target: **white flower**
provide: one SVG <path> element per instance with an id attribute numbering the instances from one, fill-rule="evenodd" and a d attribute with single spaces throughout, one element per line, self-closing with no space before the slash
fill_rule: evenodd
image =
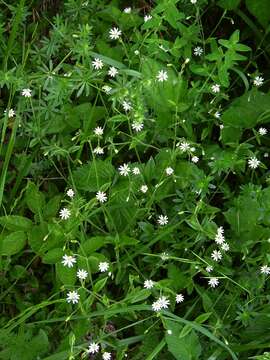
<path id="1" fill-rule="evenodd" d="M 184 296 L 181 294 L 177 294 L 176 297 L 176 303 L 180 303 L 184 301 Z"/>
<path id="2" fill-rule="evenodd" d="M 215 118 L 220 118 L 221 117 L 221 113 L 217 111 L 216 111 L 214 115 Z"/>
<path id="3" fill-rule="evenodd" d="M 211 89 L 213 93 L 219 93 L 220 91 L 220 85 L 219 84 L 215 84 L 211 86 Z"/>
<path id="4" fill-rule="evenodd" d="M 114 67 L 113 66 L 109 68 L 108 73 L 109 76 L 114 77 L 118 74 L 118 70 Z"/>
<path id="5" fill-rule="evenodd" d="M 71 213 L 69 209 L 65 208 L 64 208 L 60 210 L 60 216 L 63 221 L 63 219 L 66 220 L 70 217 Z"/>
<path id="6" fill-rule="evenodd" d="M 131 13 L 131 7 L 127 7 L 124 9 L 124 13 L 128 14 Z"/>
<path id="7" fill-rule="evenodd" d="M 158 224 L 162 226 L 168 224 L 168 218 L 165 214 L 165 216 L 163 215 L 159 215 L 158 220 L 157 219 Z"/>
<path id="8" fill-rule="evenodd" d="M 78 303 L 80 296 L 76 291 L 71 291 L 67 293 L 67 301 L 68 303 L 72 302 L 72 304 L 74 304 Z"/>
<path id="9" fill-rule="evenodd" d="M 118 168 L 120 175 L 124 176 L 128 176 L 128 175 L 130 171 L 130 166 L 129 168 L 128 164 L 124 164 L 122 165 Z"/>
<path id="10" fill-rule="evenodd" d="M 103 128 L 102 128 L 98 126 L 98 128 L 97 126 L 94 130 L 94 134 L 98 136 L 102 136 L 104 131 Z"/>
<path id="11" fill-rule="evenodd" d="M 259 76 L 256 76 L 253 81 L 254 85 L 258 87 L 262 85 L 264 81 L 264 78 Z"/>
<path id="12" fill-rule="evenodd" d="M 102 88 L 103 91 L 107 94 L 109 94 L 112 89 L 110 86 L 106 85 L 105 84 Z"/>
<path id="13" fill-rule="evenodd" d="M 168 77 L 167 71 L 165 70 L 160 70 L 157 75 L 156 78 L 157 78 L 159 82 L 167 81 Z"/>
<path id="14" fill-rule="evenodd" d="M 68 197 L 73 198 L 75 194 L 75 193 L 72 189 L 68 189 L 66 193 Z"/>
<path id="15" fill-rule="evenodd" d="M 261 136 L 262 134 L 262 136 L 267 134 L 267 129 L 265 128 L 261 128 L 263 127 L 259 128 L 259 130 L 258 131 Z"/>
<path id="16" fill-rule="evenodd" d="M 140 173 L 140 169 L 138 167 L 134 167 L 132 170 L 132 173 L 135 175 L 139 175 Z"/>
<path id="17" fill-rule="evenodd" d="M 197 0 L 191 0 L 189 1 L 193 4 L 196 4 L 197 2 Z"/>
<path id="18" fill-rule="evenodd" d="M 101 273 L 102 272 L 106 272 L 109 268 L 109 263 L 107 262 L 100 262 L 98 267 Z"/>
<path id="19" fill-rule="evenodd" d="M 168 335 L 172 335 L 172 330 L 168 329 L 167 332 Z"/>
<path id="20" fill-rule="evenodd" d="M 92 353 L 90 354 L 98 353 L 99 351 L 99 345 L 97 343 L 93 342 L 92 344 L 91 342 L 88 348 L 87 353 Z"/>
<path id="21" fill-rule="evenodd" d="M 92 66 L 95 67 L 93 68 L 97 70 L 102 69 L 104 65 L 102 60 L 98 58 L 95 58 L 93 62 L 92 60 Z"/>
<path id="22" fill-rule="evenodd" d="M 192 162 L 194 163 L 198 163 L 199 159 L 199 157 L 195 156 L 194 155 L 191 159 Z"/>
<path id="23" fill-rule="evenodd" d="M 168 260 L 169 258 L 169 254 L 167 252 L 163 252 L 161 255 L 161 260 L 164 261 Z"/>
<path id="24" fill-rule="evenodd" d="M 109 34 L 110 39 L 115 40 L 119 39 L 122 33 L 122 32 L 119 28 L 113 27 L 115 28 L 110 29 Z"/>
<path id="25" fill-rule="evenodd" d="M 103 147 L 102 149 L 100 146 L 98 146 L 92 151 L 96 154 L 99 155 L 103 155 L 104 153 Z"/>
<path id="26" fill-rule="evenodd" d="M 269 275 L 270 273 L 270 267 L 266 265 L 264 265 L 260 268 L 260 272 L 263 274 Z"/>
<path id="27" fill-rule="evenodd" d="M 205 270 L 210 273 L 211 272 L 213 271 L 213 267 L 209 265 L 210 266 L 207 266 Z"/>
<path id="28" fill-rule="evenodd" d="M 190 144 L 188 142 L 184 141 L 180 143 L 179 148 L 184 152 L 188 151 L 189 149 L 190 151 Z"/>
<path id="29" fill-rule="evenodd" d="M 159 301 L 158 300 L 156 301 L 152 304 L 152 307 L 153 311 L 157 311 L 161 310 L 161 305 Z"/>
<path id="30" fill-rule="evenodd" d="M 251 169 L 255 169 L 259 166 L 260 162 L 256 157 L 252 157 L 248 160 L 248 164 Z"/>
<path id="31" fill-rule="evenodd" d="M 150 15 L 145 15 L 144 18 L 144 22 L 146 22 L 152 19 L 152 16 Z"/>
<path id="32" fill-rule="evenodd" d="M 218 261 L 222 259 L 222 255 L 220 251 L 218 250 L 214 250 L 211 255 L 211 256 L 213 260 L 218 262 Z"/>
<path id="33" fill-rule="evenodd" d="M 99 202 L 103 203 L 107 201 L 107 197 L 105 192 L 99 191 L 96 193 L 96 198 Z"/>
<path id="34" fill-rule="evenodd" d="M 102 359 L 105 360 L 110 360 L 111 358 L 111 353 L 107 352 L 104 352 L 102 356 Z"/>
<path id="35" fill-rule="evenodd" d="M 75 257 L 71 255 L 67 255 L 65 254 L 62 258 L 62 263 L 63 265 L 68 267 L 69 268 L 74 267 L 72 266 L 76 263 L 76 259 Z"/>
<path id="36" fill-rule="evenodd" d="M 81 280 L 85 280 L 87 278 L 88 274 L 88 272 L 86 270 L 80 269 L 77 271 L 77 277 Z"/>
<path id="37" fill-rule="evenodd" d="M 266 153 L 265 152 L 263 156 L 267 158 L 269 155 L 267 152 Z"/>
<path id="38" fill-rule="evenodd" d="M 199 46 L 198 46 L 194 48 L 193 52 L 195 56 L 201 56 L 203 53 L 203 49 Z"/>
<path id="39" fill-rule="evenodd" d="M 228 252 L 230 248 L 228 243 L 224 242 L 221 247 L 222 250 L 226 252 L 227 250 Z"/>
<path id="40" fill-rule="evenodd" d="M 132 129 L 136 131 L 137 132 L 141 131 L 143 129 L 144 125 L 143 123 L 135 122 L 134 121 L 131 125 Z"/>
<path id="41" fill-rule="evenodd" d="M 161 296 L 159 299 L 152 304 L 152 309 L 155 311 L 159 311 L 159 310 L 168 308 L 168 307 L 170 303 L 170 302 L 165 296 Z"/>
<path id="42" fill-rule="evenodd" d="M 123 109 L 127 112 L 131 110 L 132 108 L 131 103 L 128 101 L 124 100 L 122 103 Z"/>
<path id="43" fill-rule="evenodd" d="M 134 53 L 135 55 L 139 55 L 140 54 L 139 50 L 135 50 Z"/>
<path id="44" fill-rule="evenodd" d="M 169 176 L 173 174 L 174 173 L 174 169 L 170 167 L 168 167 L 165 169 L 166 175 L 168 175 Z"/>
<path id="45" fill-rule="evenodd" d="M 223 126 L 225 125 L 221 124 L 219 126 L 221 130 L 225 127 Z"/>
<path id="46" fill-rule="evenodd" d="M 219 245 L 223 244 L 225 240 L 224 235 L 223 236 L 224 230 L 222 226 L 218 228 L 217 231 L 215 238 L 215 242 Z"/>
<path id="47" fill-rule="evenodd" d="M 211 287 L 216 288 L 214 287 L 218 286 L 219 282 L 218 278 L 213 277 L 209 279 L 208 283 Z"/>
<path id="48" fill-rule="evenodd" d="M 31 93 L 32 91 L 28 88 L 24 89 L 23 89 L 21 93 L 21 95 L 28 98 L 31 97 L 32 94 Z"/>
<path id="49" fill-rule="evenodd" d="M 8 117 L 11 118 L 15 116 L 15 111 L 13 109 L 7 110 L 7 108 L 4 112 L 4 114 L 8 114 Z"/>
<path id="50" fill-rule="evenodd" d="M 149 289 L 153 288 L 154 284 L 155 283 L 151 280 L 145 280 L 144 283 L 144 288 Z"/>
<path id="51" fill-rule="evenodd" d="M 142 193 L 146 193 L 148 190 L 148 186 L 146 185 L 142 185 L 140 189 Z"/>

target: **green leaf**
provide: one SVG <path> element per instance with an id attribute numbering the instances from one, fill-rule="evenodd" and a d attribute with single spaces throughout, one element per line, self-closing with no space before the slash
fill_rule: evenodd
<path id="1" fill-rule="evenodd" d="M 246 0 L 246 4 L 247 8 L 252 15 L 257 18 L 261 25 L 266 28 L 268 25 L 270 21 L 270 11 L 269 0 Z"/>
<path id="2" fill-rule="evenodd" d="M 27 231 L 31 229 L 32 225 L 33 225 L 31 220 L 25 217 L 14 215 L 7 215 L 9 216 L 4 216 L 0 217 L 0 224 L 5 228 L 12 231 L 20 230 Z"/>
<path id="3" fill-rule="evenodd" d="M 80 254 L 87 257 L 89 256 L 97 250 L 103 247 L 108 241 L 109 240 L 105 237 L 104 237 L 98 236 L 100 237 L 93 237 L 81 243 L 79 250 L 79 254 Z"/>
<path id="4" fill-rule="evenodd" d="M 42 258 L 42 262 L 46 264 L 54 264 L 60 261 L 64 253 L 62 248 L 56 248 L 48 251 Z"/>
<path id="5" fill-rule="evenodd" d="M 106 184 L 111 185 L 112 178 L 115 172 L 114 168 L 109 161 L 97 160 L 84 165 L 76 170 L 73 174 L 74 183 L 78 189 L 92 192 L 99 191 L 100 187 Z"/>
<path id="6" fill-rule="evenodd" d="M 22 231 L 18 231 L 10 234 L 6 236 L 3 236 L 0 240 L 0 251 L 1 255 L 11 256 L 17 253 L 24 248 L 27 238 L 26 233 Z"/>
<path id="7" fill-rule="evenodd" d="M 106 277 L 104 278 L 99 280 L 95 283 L 93 288 L 95 292 L 98 292 L 103 289 L 106 284 L 106 283 L 108 279 L 108 277 Z"/>
<path id="8" fill-rule="evenodd" d="M 61 197 L 61 195 L 57 195 L 53 197 L 52 197 L 44 207 L 43 215 L 45 219 L 51 218 L 56 216 L 59 209 Z"/>
<path id="9" fill-rule="evenodd" d="M 45 203 L 45 198 L 44 194 L 40 192 L 35 184 L 31 182 L 29 182 L 26 189 L 25 196 L 26 203 L 28 207 L 33 213 L 37 214 L 41 214 L 43 207 Z"/>
<path id="10" fill-rule="evenodd" d="M 240 3 L 241 0 L 219 0 L 218 3 L 219 6 L 225 9 L 229 10 L 233 10 L 237 8 Z"/>
<path id="11" fill-rule="evenodd" d="M 201 346 L 199 342 L 198 337 L 193 330 L 189 330 L 187 334 L 180 338 L 179 336 L 184 327 L 177 323 L 170 320 L 165 320 L 166 328 L 172 331 L 172 333 L 170 336 L 167 332 L 165 337 L 168 347 L 168 349 L 177 360 L 195 360 L 199 359 L 201 352 Z M 191 326 L 187 325 L 189 327 Z"/>
<path id="12" fill-rule="evenodd" d="M 76 268 L 74 267 L 69 268 L 64 266 L 62 263 L 57 263 L 56 266 L 56 273 L 58 277 L 63 284 L 67 286 L 72 286 L 75 284 L 76 280 Z"/>

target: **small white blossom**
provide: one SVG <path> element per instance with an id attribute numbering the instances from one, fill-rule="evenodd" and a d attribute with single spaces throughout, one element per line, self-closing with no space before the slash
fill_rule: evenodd
<path id="1" fill-rule="evenodd" d="M 176 297 L 176 303 L 180 303 L 184 301 L 184 296 L 181 294 L 177 294 Z"/>
<path id="2" fill-rule="evenodd" d="M 211 287 L 216 288 L 214 287 L 218 286 L 219 282 L 218 278 L 213 277 L 209 279 L 208 283 Z"/>
<path id="3" fill-rule="evenodd" d="M 195 56 L 201 56 L 203 53 L 203 49 L 199 46 L 198 46 L 194 48 L 193 53 Z"/>
<path id="4" fill-rule="evenodd" d="M 102 88 L 103 91 L 107 94 L 109 94 L 112 89 L 110 86 L 106 85 L 105 84 Z"/>
<path id="5" fill-rule="evenodd" d="M 224 242 L 221 246 L 221 249 L 226 252 L 227 250 L 228 252 L 230 248 L 228 243 Z"/>
<path id="6" fill-rule="evenodd" d="M 168 260 L 169 258 L 169 254 L 167 252 L 163 252 L 160 257 L 161 257 L 161 260 L 164 261 Z"/>
<path id="7" fill-rule="evenodd" d="M 220 91 L 220 85 L 219 84 L 215 84 L 211 86 L 211 89 L 213 93 L 219 93 Z"/>
<path id="8" fill-rule="evenodd" d="M 143 129 L 144 125 L 143 123 L 135 122 L 134 121 L 131 125 L 132 129 L 136 131 L 137 132 L 141 131 Z"/>
<path id="9" fill-rule="evenodd" d="M 99 191 L 96 193 L 96 198 L 99 202 L 103 203 L 107 201 L 107 197 L 105 192 Z"/>
<path id="10" fill-rule="evenodd" d="M 92 66 L 93 66 L 95 70 L 98 70 L 102 69 L 104 65 L 102 60 L 98 58 L 95 58 L 93 62 L 92 60 Z"/>
<path id="11" fill-rule="evenodd" d="M 191 0 L 189 1 L 193 4 L 196 4 L 197 2 L 197 0 Z"/>
<path id="12" fill-rule="evenodd" d="M 76 193 L 72 190 L 74 189 L 68 189 L 66 193 L 68 197 L 73 198 L 75 194 Z"/>
<path id="13" fill-rule="evenodd" d="M 221 124 L 219 126 L 221 131 L 224 127 L 224 126 L 225 125 Z"/>
<path id="14" fill-rule="evenodd" d="M 146 185 L 142 185 L 140 189 L 142 193 L 146 193 L 148 190 L 148 186 Z"/>
<path id="15" fill-rule="evenodd" d="M 66 220 L 70 217 L 71 213 L 69 209 L 65 208 L 63 208 L 62 210 L 61 208 L 59 215 L 60 213 L 60 217 L 62 220 Z"/>
<path id="16" fill-rule="evenodd" d="M 144 288 L 149 289 L 153 288 L 154 284 L 155 283 L 151 280 L 145 280 L 144 283 Z"/>
<path id="17" fill-rule="evenodd" d="M 220 251 L 218 250 L 214 250 L 211 255 L 211 256 L 213 260 L 218 262 L 218 261 L 222 259 L 222 255 Z"/>
<path id="18" fill-rule="evenodd" d="M 159 215 L 158 219 L 157 221 L 159 225 L 163 226 L 167 224 L 168 224 L 168 218 L 165 214 L 165 216 L 163 215 Z"/>
<path id="19" fill-rule="evenodd" d="M 124 176 L 128 176 L 129 172 L 130 172 L 130 168 L 128 164 L 124 164 L 122 165 L 118 168 L 120 175 Z"/>
<path id="20" fill-rule="evenodd" d="M 72 302 L 70 303 L 75 304 L 79 302 L 80 295 L 75 291 L 71 291 L 67 293 L 67 301 L 68 303 Z"/>
<path id="21" fill-rule="evenodd" d="M 109 263 L 107 262 L 100 262 L 98 267 L 101 273 L 102 272 L 106 272 L 109 268 Z"/>
<path id="22" fill-rule="evenodd" d="M 184 152 L 188 151 L 189 149 L 190 151 L 190 144 L 188 142 L 184 141 L 180 143 L 179 148 Z"/>
<path id="23" fill-rule="evenodd" d="M 207 266 L 205 270 L 210 273 L 211 272 L 213 271 L 213 267 L 209 265 L 210 266 Z"/>
<path id="24" fill-rule="evenodd" d="M 144 18 L 144 22 L 146 22 L 152 19 L 152 16 L 150 15 L 145 15 Z"/>
<path id="25" fill-rule="evenodd" d="M 102 356 L 102 359 L 105 360 L 111 360 L 111 353 L 107 352 L 104 352 Z"/>
<path id="26" fill-rule="evenodd" d="M 167 81 L 168 77 L 167 71 L 165 70 L 160 70 L 157 75 L 156 77 L 159 82 Z"/>
<path id="27" fill-rule="evenodd" d="M 194 155 L 191 159 L 192 162 L 194 163 L 198 163 L 199 159 L 199 157 L 195 156 Z"/>
<path id="28" fill-rule="evenodd" d="M 221 113 L 217 111 L 216 111 L 214 115 L 215 118 L 219 119 L 221 117 Z"/>
<path id="29" fill-rule="evenodd" d="M 103 128 L 102 128 L 98 126 L 98 128 L 97 126 L 94 130 L 94 134 L 98 136 L 102 136 L 104 131 Z"/>
<path id="30" fill-rule="evenodd" d="M 109 76 L 114 77 L 118 74 L 118 70 L 114 67 L 113 66 L 109 68 L 108 73 Z"/>
<path id="31" fill-rule="evenodd" d="M 269 155 L 270 154 L 266 152 L 266 154 L 265 152 L 263 156 L 267 158 Z"/>
<path id="32" fill-rule="evenodd" d="M 225 240 L 224 235 L 223 236 L 224 230 L 222 226 L 218 228 L 217 231 L 215 238 L 215 242 L 219 245 L 223 244 Z"/>
<path id="33" fill-rule="evenodd" d="M 93 342 L 94 343 L 90 343 L 89 348 L 88 346 L 87 353 L 88 353 L 92 354 L 100 352 L 99 351 L 99 345 L 97 343 Z"/>
<path id="34" fill-rule="evenodd" d="M 92 151 L 96 154 L 99 155 L 103 155 L 104 153 L 104 149 L 99 146 L 98 146 Z"/>
<path id="35" fill-rule="evenodd" d="M 110 39 L 115 40 L 119 39 L 122 33 L 122 32 L 119 28 L 113 27 L 115 28 L 110 29 L 109 34 Z"/>
<path id="36" fill-rule="evenodd" d="M 262 127 L 261 128 L 260 127 L 258 131 L 261 136 L 268 134 L 267 133 L 267 129 Z"/>
<path id="37" fill-rule="evenodd" d="M 132 108 L 132 106 L 130 102 L 125 100 L 122 102 L 123 109 L 127 112 L 131 110 Z"/>
<path id="38" fill-rule="evenodd" d="M 253 81 L 254 85 L 258 87 L 259 87 L 263 84 L 264 80 L 264 78 L 259 76 L 256 76 Z"/>
<path id="39" fill-rule="evenodd" d="M 260 268 L 260 272 L 263 274 L 269 275 L 270 273 L 270 267 L 266 265 L 264 265 Z"/>
<path id="40" fill-rule="evenodd" d="M 124 13 L 129 14 L 131 13 L 131 7 L 127 7 L 124 9 Z"/>
<path id="41" fill-rule="evenodd" d="M 63 265 L 68 267 L 69 268 L 73 267 L 76 262 L 76 258 L 75 257 L 71 255 L 67 255 L 65 254 L 62 258 L 62 263 Z"/>
<path id="42" fill-rule="evenodd" d="M 4 114 L 8 114 L 8 117 L 11 118 L 15 116 L 15 111 L 12 109 L 7 110 L 7 108 L 4 112 Z"/>
<path id="43" fill-rule="evenodd" d="M 31 97 L 32 93 L 32 91 L 28 88 L 24 89 L 23 89 L 21 93 L 21 95 L 28 98 Z"/>
<path id="44" fill-rule="evenodd" d="M 168 329 L 167 332 L 168 335 L 172 335 L 172 330 Z"/>
<path id="45" fill-rule="evenodd" d="M 138 167 L 134 167 L 132 170 L 132 173 L 135 175 L 139 175 L 140 173 L 140 169 Z"/>
<path id="46" fill-rule="evenodd" d="M 152 307 L 153 311 L 160 311 L 161 309 L 161 305 L 159 301 L 158 300 L 156 301 L 152 304 Z"/>
<path id="47" fill-rule="evenodd" d="M 173 174 L 174 173 L 174 169 L 170 167 L 168 167 L 165 169 L 166 175 L 168 175 L 169 176 Z"/>
<path id="48" fill-rule="evenodd" d="M 165 296 L 161 296 L 159 299 L 152 304 L 152 308 L 154 311 L 158 311 L 162 309 L 167 309 L 170 303 L 170 302 Z"/>
<path id="49" fill-rule="evenodd" d="M 85 280 L 87 278 L 88 274 L 88 272 L 86 270 L 80 269 L 77 271 L 77 277 L 81 280 Z"/>
<path id="50" fill-rule="evenodd" d="M 248 160 L 248 164 L 251 169 L 255 169 L 259 166 L 260 162 L 256 157 L 252 157 Z"/>

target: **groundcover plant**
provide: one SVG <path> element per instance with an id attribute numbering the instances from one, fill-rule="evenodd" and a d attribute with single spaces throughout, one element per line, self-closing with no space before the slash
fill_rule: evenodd
<path id="1" fill-rule="evenodd" d="M 0 122 L 1 130 L 0 155 L 0 266 L 1 283 L 0 360 L 64 360 L 80 359 L 187 360 L 270 359 L 269 277 L 270 273 L 270 206 L 269 147 L 270 95 L 269 91 L 270 39 L 270 0 L 158 0 L 154 1 L 56 0 L 1 0 L 0 25 Z"/>

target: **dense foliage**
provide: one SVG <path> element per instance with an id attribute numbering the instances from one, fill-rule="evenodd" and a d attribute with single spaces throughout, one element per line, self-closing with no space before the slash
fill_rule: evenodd
<path id="1" fill-rule="evenodd" d="M 270 120 L 269 74 L 270 70 L 270 0 L 159 0 L 153 1 L 57 0 L 1 1 L 0 24 L 1 61 L 0 80 L 1 169 L 0 176 L 0 235 L 1 301 L 0 360 L 128 359 L 139 360 L 186 360 L 269 359 L 270 298 L 267 294 L 270 270 L 270 193 L 268 124 Z"/>

